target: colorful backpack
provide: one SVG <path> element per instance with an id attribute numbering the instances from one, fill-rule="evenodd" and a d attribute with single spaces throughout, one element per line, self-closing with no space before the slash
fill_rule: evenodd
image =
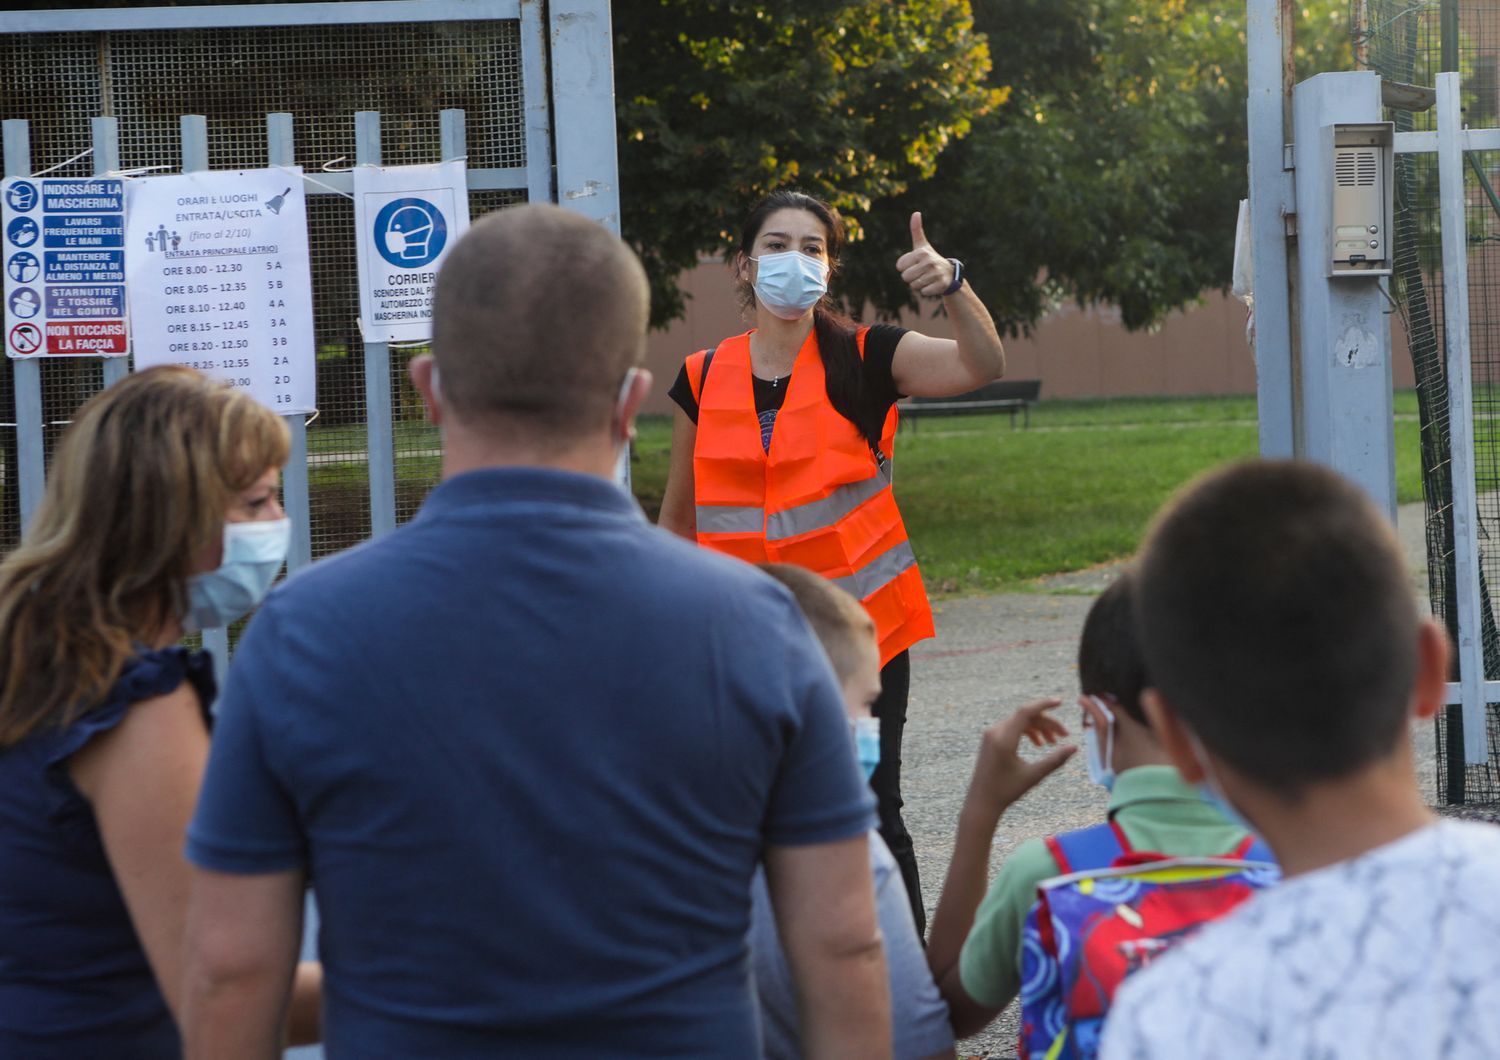
<path id="1" fill-rule="evenodd" d="M 1133 850 L 1122 828 L 1111 822 L 1049 838 L 1047 843 L 1064 874 L 1040 883 L 1037 901 L 1026 918 L 1021 941 L 1021 1060 L 1081 1060 L 1097 1056 L 1108 1006 L 1123 979 L 1195 931 L 1201 925 L 1225 915 L 1256 892 L 1280 880 L 1280 872 L 1268 847 L 1252 836 L 1220 858 L 1186 858 Z"/>

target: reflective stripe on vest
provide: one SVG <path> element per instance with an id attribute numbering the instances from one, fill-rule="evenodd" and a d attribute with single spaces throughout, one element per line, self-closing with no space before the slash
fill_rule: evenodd
<path id="1" fill-rule="evenodd" d="M 763 508 L 703 505 L 696 508 L 697 528 L 700 533 L 764 533 L 767 541 L 778 541 L 832 526 L 891 485 L 891 475 L 888 463 L 869 479 L 840 486 L 827 497 L 775 513 L 767 519 Z"/>
<path id="2" fill-rule="evenodd" d="M 702 505 L 696 508 L 696 525 L 698 534 L 725 534 L 734 533 L 761 534 L 766 526 L 764 508 Z"/>
<path id="3" fill-rule="evenodd" d="M 845 484 L 823 499 L 790 508 L 771 515 L 766 524 L 766 538 L 772 541 L 781 540 L 814 530 L 834 525 L 891 485 L 890 465 L 888 461 L 874 476 L 863 481 Z"/>
<path id="4" fill-rule="evenodd" d="M 909 541 L 902 541 L 872 560 L 863 567 L 850 575 L 830 579 L 837 585 L 857 598 L 863 600 L 896 579 L 904 571 L 916 566 L 916 559 Z"/>

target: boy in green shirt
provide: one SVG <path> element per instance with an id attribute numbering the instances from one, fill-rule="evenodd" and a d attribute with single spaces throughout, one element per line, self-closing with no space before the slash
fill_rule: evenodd
<path id="1" fill-rule="evenodd" d="M 985 731 L 971 783 L 960 816 L 954 853 L 929 937 L 928 961 L 960 1038 L 976 1034 L 1019 994 L 1022 927 L 1042 881 L 1066 872 L 1043 839 L 1028 839 L 1005 861 L 986 894 L 985 884 L 993 835 L 1003 813 L 1071 756 L 1075 748 L 1064 745 L 1037 759 L 1022 759 L 1017 752 L 1023 737 L 1038 745 L 1056 745 L 1068 730 L 1052 713 L 1062 701 L 1048 698 L 1028 705 Z M 1108 815 L 1123 830 L 1133 849 L 1173 856 L 1220 856 L 1245 840 L 1246 833 L 1223 816 L 1182 779 L 1148 725 L 1139 702 L 1146 681 L 1135 634 L 1131 575 L 1126 571 L 1095 602 L 1084 622 L 1079 651 L 1080 699 L 1090 778 L 1111 791 Z"/>

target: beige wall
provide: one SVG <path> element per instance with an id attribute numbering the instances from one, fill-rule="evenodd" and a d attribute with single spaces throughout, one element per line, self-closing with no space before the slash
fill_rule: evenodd
<path id="1" fill-rule="evenodd" d="M 1256 389 L 1253 361 L 1245 336 L 1244 305 L 1228 296 L 1212 293 L 1200 307 L 1172 314 L 1156 332 L 1128 332 L 1119 322 L 1119 312 L 1111 307 L 1081 309 L 1069 304 L 1043 320 L 1029 337 L 1006 340 L 1009 379 L 1041 378 L 1043 399 L 1148 395 L 1250 394 Z M 690 295 L 686 317 L 649 337 L 647 363 L 658 380 L 645 412 L 666 413 L 673 407 L 666 394 L 686 355 L 750 327 L 737 313 L 729 272 L 720 262 L 706 262 L 683 277 L 683 289 Z M 1395 386 L 1413 387 L 1412 367 L 1400 326 L 1393 329 Z M 932 334 L 949 335 L 946 319 L 907 314 L 901 324 Z"/>

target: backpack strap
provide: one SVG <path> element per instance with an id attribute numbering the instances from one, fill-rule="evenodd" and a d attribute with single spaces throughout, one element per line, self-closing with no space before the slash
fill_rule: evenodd
<path id="1" fill-rule="evenodd" d="M 701 403 L 703 390 L 705 385 L 708 372 L 716 347 L 711 347 L 690 355 L 686 360 L 686 366 L 689 384 L 695 402 Z"/>
<path id="2" fill-rule="evenodd" d="M 1131 851 L 1122 829 L 1111 820 L 1101 824 L 1048 837 L 1044 841 L 1063 874 L 1111 867 L 1115 861 Z"/>

